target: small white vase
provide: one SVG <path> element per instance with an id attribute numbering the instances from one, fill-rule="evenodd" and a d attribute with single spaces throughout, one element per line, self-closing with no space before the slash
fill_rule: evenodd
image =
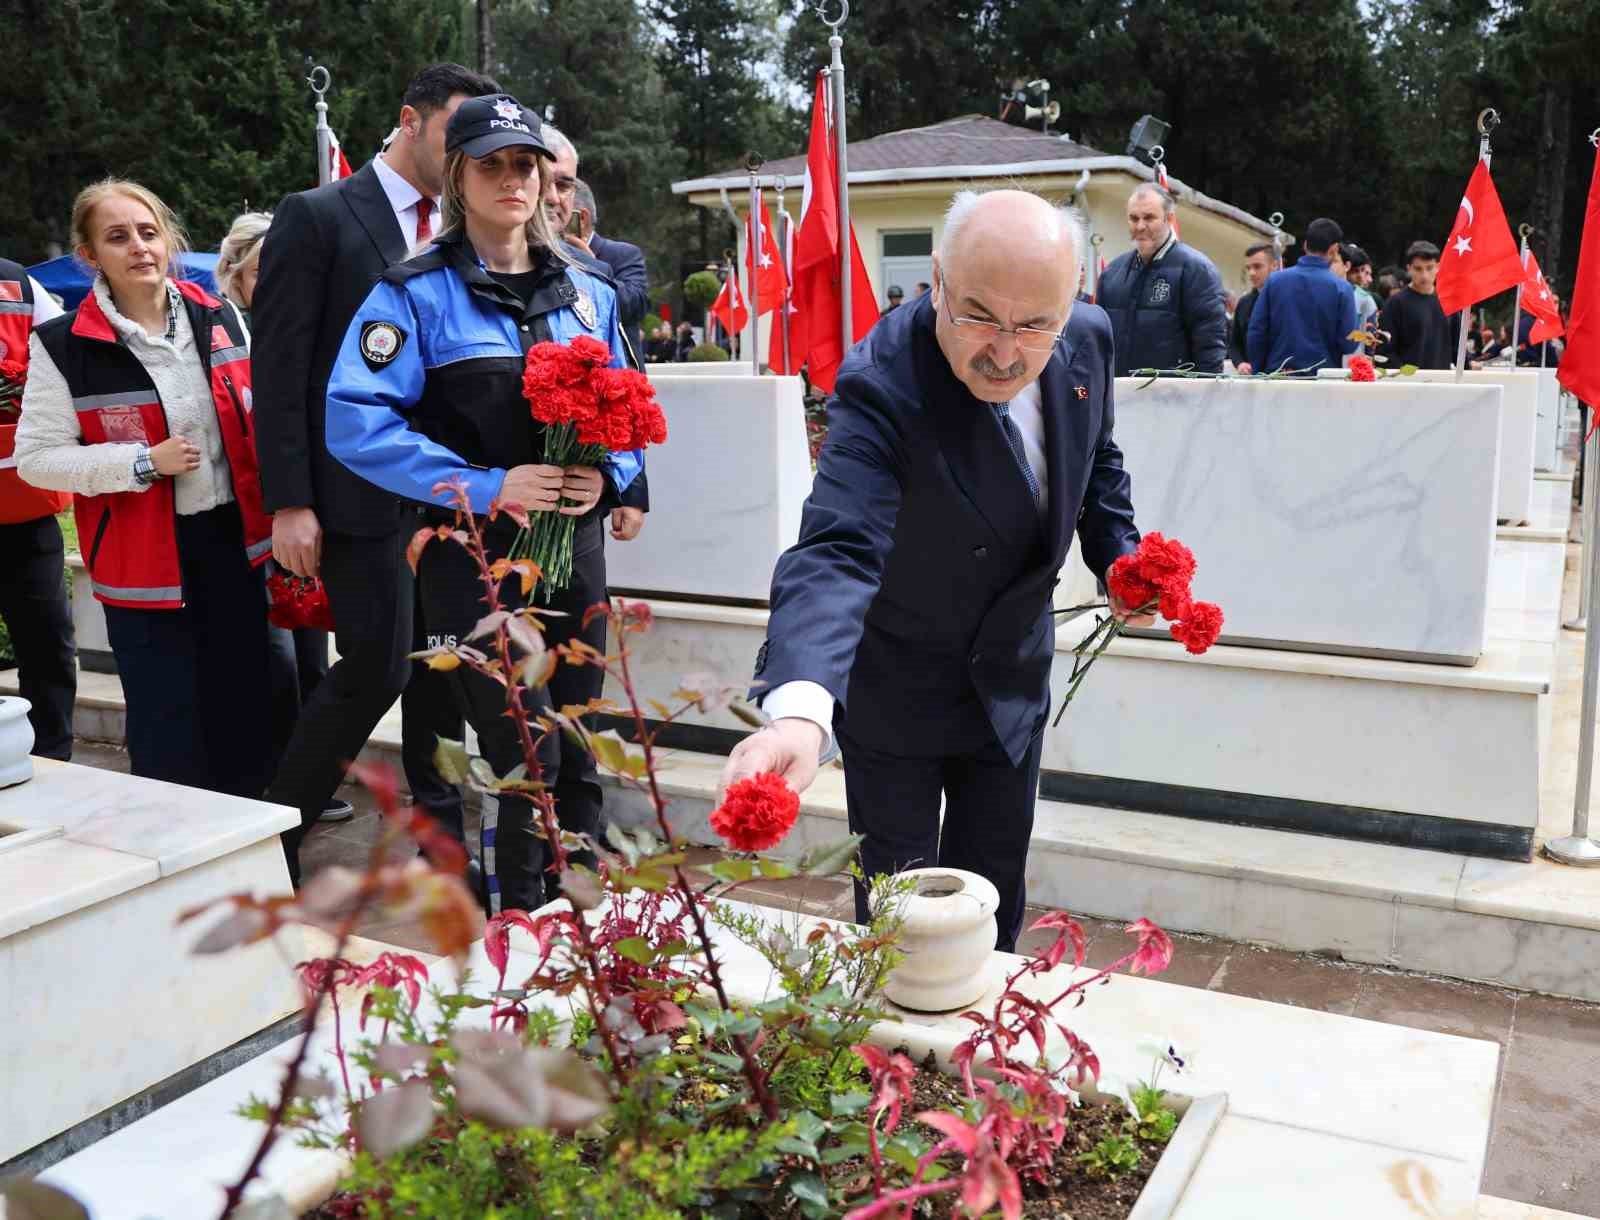
<path id="1" fill-rule="evenodd" d="M 906 959 L 894 970 L 885 986 L 886 997 L 901 1007 L 926 1012 L 944 1012 L 963 1008 L 979 1000 L 991 982 L 988 964 L 996 945 L 998 894 L 991 882 L 973 872 L 934 867 L 906 871 L 902 876 L 915 879 L 916 888 L 903 901 L 905 919 L 898 944 Z"/>
<path id="2" fill-rule="evenodd" d="M 0 696 L 0 788 L 23 783 L 33 777 L 33 767 L 31 753 L 34 743 L 34 733 L 27 714 L 32 706 L 26 699 Z"/>

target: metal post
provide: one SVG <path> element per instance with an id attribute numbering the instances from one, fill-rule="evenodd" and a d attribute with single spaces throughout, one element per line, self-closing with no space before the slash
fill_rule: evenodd
<path id="1" fill-rule="evenodd" d="M 777 175 L 774 184 L 777 200 L 779 230 L 776 236 L 786 286 L 784 298 L 780 303 L 779 312 L 783 369 L 786 373 L 791 369 L 790 352 L 790 300 L 793 289 L 791 264 L 789 254 L 791 221 L 786 211 L 784 197 L 787 179 L 782 175 Z"/>
<path id="2" fill-rule="evenodd" d="M 746 261 L 748 289 L 747 293 L 750 321 L 752 374 L 759 377 L 761 373 L 759 330 L 759 269 L 763 248 L 761 233 L 764 221 L 760 188 L 757 175 L 764 161 L 760 154 L 752 153 L 747 159 L 747 169 L 749 176 L 749 209 L 746 227 Z"/>
<path id="3" fill-rule="evenodd" d="M 840 0 L 840 15 L 834 20 L 822 19 L 831 31 L 829 41 L 831 55 L 829 71 L 834 103 L 835 166 L 837 181 L 838 233 L 839 238 L 842 352 L 848 352 L 853 344 L 852 249 L 848 185 L 848 159 L 846 127 L 846 100 L 841 29 L 849 14 L 849 0 Z"/>
<path id="4" fill-rule="evenodd" d="M 1477 119 L 1477 127 L 1480 137 L 1480 160 L 1487 165 L 1491 159 L 1491 143 L 1490 134 L 1500 121 L 1497 111 L 1490 107 L 1481 111 Z M 1475 301 L 1463 307 L 1458 330 L 1458 346 L 1455 364 L 1456 382 L 1462 381 L 1464 377 L 1466 355 L 1468 322 L 1471 308 Z M 1516 339 L 1513 334 L 1513 346 Z"/>
<path id="5" fill-rule="evenodd" d="M 1280 211 L 1275 211 L 1269 216 L 1268 221 L 1273 228 L 1272 244 L 1274 249 L 1274 268 L 1282 264 L 1285 239 L 1285 234 L 1282 227 L 1285 219 L 1284 214 Z"/>
<path id="6" fill-rule="evenodd" d="M 316 114 L 317 177 L 318 185 L 325 185 L 332 180 L 331 152 L 332 148 L 332 132 L 327 121 L 327 105 L 323 97 L 331 85 L 331 75 L 324 66 L 316 65 L 311 69 L 307 82 L 316 96 L 315 110 Z"/>
<path id="7" fill-rule="evenodd" d="M 1518 364 L 1517 355 L 1519 340 L 1521 305 L 1523 297 L 1524 283 L 1519 281 L 1514 300 L 1513 325 L 1511 329 L 1511 368 L 1514 372 Z M 1530 224 L 1524 222 L 1519 225 L 1519 233 L 1521 240 L 1519 255 L 1522 271 L 1525 278 L 1529 254 L 1529 236 L 1533 230 Z"/>
<path id="8" fill-rule="evenodd" d="M 1097 232 L 1090 234 L 1089 243 L 1091 247 L 1090 256 L 1089 295 L 1091 300 L 1098 303 L 1099 264 L 1100 258 L 1100 249 L 1104 241 L 1103 235 Z"/>
<path id="9" fill-rule="evenodd" d="M 1585 867 L 1600 866 L 1600 846 L 1589 838 L 1589 808 L 1593 767 L 1597 694 L 1600 694 L 1600 631 L 1586 632 L 1577 780 L 1572 835 L 1548 842 L 1544 849 L 1547 856 L 1560 863 Z M 1593 532 L 1595 518 L 1592 480 L 1586 477 L 1586 518 L 1585 565 L 1590 588 L 1600 579 L 1600 550 Z M 1585 455 L 1586 475 L 1596 467 L 1597 453 L 1593 447 Z"/>
<path id="10" fill-rule="evenodd" d="M 1590 545 L 1597 539 L 1596 513 L 1600 506 L 1600 498 L 1596 492 L 1595 482 L 1600 473 L 1592 454 L 1581 453 L 1583 469 L 1580 542 L 1584 549 L 1580 561 L 1580 587 L 1577 617 L 1562 624 L 1566 629 L 1578 631 L 1587 630 L 1592 583 L 1590 553 L 1600 549 Z M 1580 421 L 1584 433 L 1587 437 L 1587 408 L 1580 403 Z M 1586 447 L 1580 442 L 1580 452 Z"/>

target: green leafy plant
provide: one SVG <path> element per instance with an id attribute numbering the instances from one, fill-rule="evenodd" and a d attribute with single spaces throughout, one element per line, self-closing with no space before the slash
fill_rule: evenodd
<path id="1" fill-rule="evenodd" d="M 689 304 L 701 308 L 709 307 L 716 299 L 721 290 L 721 281 L 714 272 L 702 270 L 692 273 L 684 279 L 683 290 L 685 298 Z"/>
<path id="2" fill-rule="evenodd" d="M 719 345 L 711 343 L 702 343 L 691 349 L 687 356 L 687 362 L 727 362 L 732 358 L 727 351 Z"/>
<path id="3" fill-rule="evenodd" d="M 1105 1136 L 1090 1150 L 1079 1155 L 1078 1162 L 1090 1176 L 1114 1177 L 1137 1168 L 1142 1155 L 1133 1138 L 1124 1133 Z"/>
<path id="4" fill-rule="evenodd" d="M 406 903 L 460 960 L 479 931 L 462 920 L 461 849 L 424 816 L 398 807 L 394 778 L 365 771 L 393 828 L 418 836 L 430 860 L 392 866 L 383 842 L 364 871 L 324 869 L 293 899 L 228 898 L 224 918 L 200 939 L 207 952 L 254 941 L 295 919 L 334 927 L 339 947 L 331 957 L 301 964 L 308 1023 L 278 1096 L 245 1107 L 267 1130 L 247 1173 L 228 1192 L 227 1219 L 280 1133 L 352 1156 L 344 1194 L 324 1211 L 330 1216 L 474 1218 L 746 1216 L 909 1220 L 920 1199 L 957 1194 L 970 1213 L 1021 1216 L 1022 1181 L 1045 1181 L 1070 1122 L 1073 1087 L 1098 1071 L 1097 1059 L 1057 1016 L 1110 971 L 1086 972 L 1058 988 L 1050 972 L 1070 954 L 1081 965 L 1083 930 L 1061 912 L 1039 920 L 1057 939 L 1010 974 L 992 1013 L 976 1014 L 938 1107 L 910 1116 L 918 1067 L 868 1041 L 884 1010 L 880 991 L 896 964 L 909 878 L 872 878 L 866 926 L 804 917 L 761 918 L 724 902 L 744 882 L 830 876 L 855 867 L 857 836 L 815 846 L 787 860 L 755 852 L 778 847 L 799 814 L 799 799 L 774 775 L 736 783 L 710 823 L 737 851 L 710 867 L 711 885 L 687 872 L 687 844 L 673 832 L 659 778 L 659 734 L 690 710 L 732 710 L 750 718 L 732 685 L 707 677 L 686 678 L 669 705 L 637 696 L 631 639 L 651 625 L 650 606 L 618 600 L 588 610 L 606 616 L 615 651 L 602 652 L 578 640 L 547 651 L 537 645 L 538 610 L 502 610 L 501 581 L 529 579 L 517 564 L 487 558 L 481 526 L 460 495 L 456 530 L 419 534 L 413 545 L 463 545 L 482 576 L 487 615 L 472 639 L 418 654 L 438 670 L 464 666 L 499 681 L 524 748 L 522 765 L 499 777 L 455 742 L 441 741 L 436 757 L 443 776 L 508 801 L 528 801 L 566 900 L 531 911 L 503 910 L 480 927 L 489 977 L 478 985 L 462 967 L 449 987 L 427 983 L 418 961 L 392 953 L 363 968 L 341 956 L 354 921 L 373 907 Z M 539 762 L 541 744 L 560 733 L 591 752 L 599 769 L 641 797 L 652 819 L 593 838 L 561 830 Z M 621 699 L 537 712 L 528 696 L 559 663 L 601 667 Z M 776 984 L 758 1000 L 732 993 L 725 971 L 731 938 L 761 955 Z M 1129 929 L 1139 943 L 1119 964 L 1149 972 L 1164 967 L 1172 949 L 1162 932 L 1141 920 Z M 335 1075 L 313 1075 L 306 1055 L 319 1013 L 329 1009 Z M 591 711 L 624 719 L 633 740 L 588 728 Z M 371 988 L 356 1014 L 340 1010 L 337 988 L 354 983 Z M 1044 1056 L 1046 1021 L 1062 1033 L 1069 1054 Z M 1037 975 L 1047 998 L 1027 998 L 1017 988 Z M 1101 1158 L 1119 1171 L 1127 1155 L 1113 1148 Z M 593 870 L 571 859 L 578 849 L 594 853 Z"/>

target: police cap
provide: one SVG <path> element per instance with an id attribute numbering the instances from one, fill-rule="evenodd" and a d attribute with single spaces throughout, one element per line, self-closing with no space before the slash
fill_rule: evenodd
<path id="1" fill-rule="evenodd" d="M 490 94 L 469 99 L 461 103 L 447 123 L 445 148 L 447 153 L 460 148 L 469 156 L 479 158 L 503 148 L 528 145 L 547 158 L 554 160 L 554 154 L 542 139 L 542 123 L 539 117 L 508 94 Z"/>

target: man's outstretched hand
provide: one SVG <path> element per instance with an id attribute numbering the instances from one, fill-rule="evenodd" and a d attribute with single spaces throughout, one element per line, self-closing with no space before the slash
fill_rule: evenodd
<path id="1" fill-rule="evenodd" d="M 730 754 L 719 784 L 716 804 L 721 805 L 728 787 L 735 782 L 763 773 L 774 772 L 783 777 L 797 793 L 802 792 L 813 782 L 819 768 L 819 757 L 825 742 L 823 730 L 814 722 L 802 718 L 788 717 L 775 721 L 741 741 Z"/>

